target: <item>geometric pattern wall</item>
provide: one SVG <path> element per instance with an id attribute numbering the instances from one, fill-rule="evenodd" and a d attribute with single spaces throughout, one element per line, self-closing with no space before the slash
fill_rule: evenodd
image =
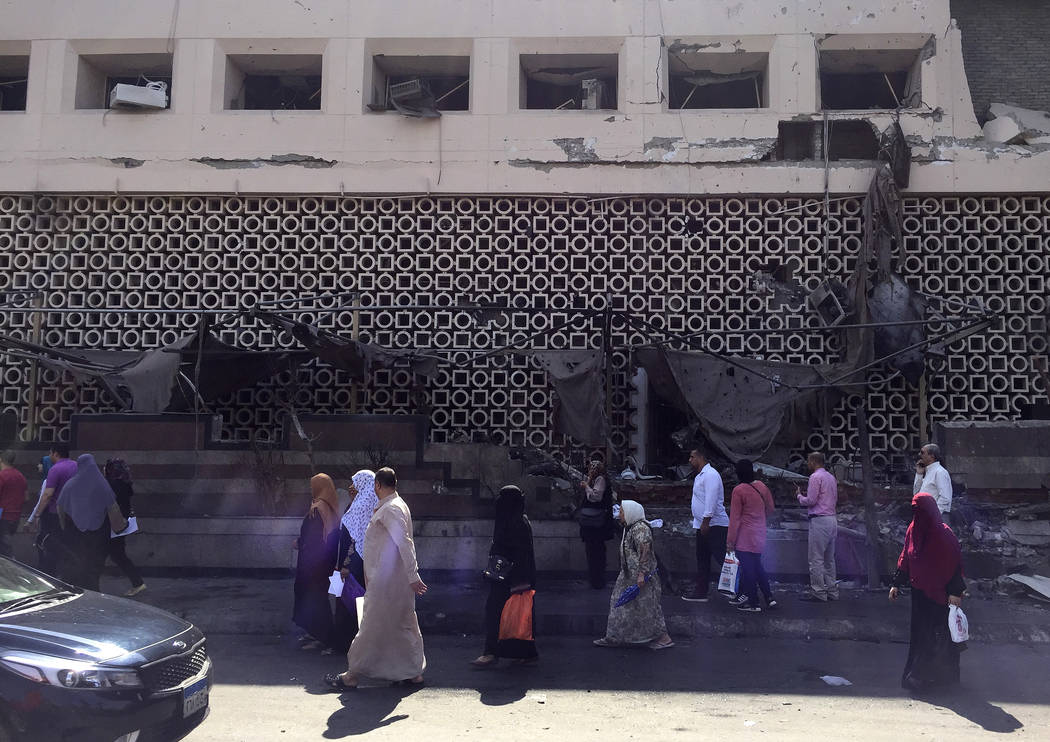
<path id="1" fill-rule="evenodd" d="M 399 367 L 381 371 L 366 385 L 352 386 L 344 373 L 311 363 L 296 374 L 244 390 L 221 402 L 222 434 L 228 440 L 268 439 L 281 430 L 280 410 L 289 398 L 303 412 L 429 413 L 432 441 L 486 440 L 500 444 L 562 447 L 564 441 L 550 431 L 552 396 L 545 375 L 525 356 L 497 356 L 475 363 L 478 352 L 563 324 L 575 310 L 614 305 L 673 333 L 703 333 L 706 346 L 725 353 L 805 363 L 836 359 L 836 337 L 825 333 L 748 334 L 751 329 L 813 326 L 817 320 L 801 303 L 779 307 L 754 287 L 754 273 L 785 262 L 809 289 L 828 276 L 844 279 L 852 271 L 861 242 L 861 197 L 831 201 L 827 216 L 821 198 L 297 197 L 0 195 L 0 292 L 43 290 L 47 306 L 77 310 L 47 317 L 40 337 L 54 347 L 141 349 L 163 346 L 196 327 L 198 309 L 240 310 L 258 303 L 310 294 L 359 291 L 364 305 L 443 305 L 439 311 L 393 310 L 360 314 L 360 338 L 387 347 L 441 348 L 452 361 L 427 381 Z M 1050 282 L 1050 196 L 905 197 L 901 270 L 913 287 L 940 297 L 976 298 L 1007 317 L 1002 328 L 967 338 L 929 368 L 929 422 L 960 418 L 1007 420 L 1046 393 L 1036 370 L 1047 364 L 1047 289 Z M 876 376 L 867 394 L 876 466 L 908 468 L 918 443 L 918 395 L 901 377 Z M 72 413 L 115 410 L 105 391 L 42 370 L 38 390 L 39 440 L 63 439 Z M 849 409 L 860 400 L 855 393 L 804 447 L 827 450 L 837 459 L 857 450 Z M 0 408 L 28 421 L 28 364 L 0 355 Z M 626 450 L 631 427 L 628 350 L 615 353 L 613 441 Z M 291 339 L 239 319 L 223 330 L 223 339 L 247 348 L 294 347 Z M 560 329 L 534 344 L 551 348 L 587 348 L 599 342 L 599 321 Z M 485 300 L 521 308 L 547 308 L 547 313 L 514 312 L 486 325 L 451 305 Z M 354 317 L 349 311 L 306 313 L 301 318 L 349 336 Z M 0 312 L 0 332 L 30 340 L 31 315 Z M 620 348 L 649 341 L 650 335 L 617 324 L 612 343 Z M 107 314 L 104 309 L 121 307 L 174 313 Z"/>

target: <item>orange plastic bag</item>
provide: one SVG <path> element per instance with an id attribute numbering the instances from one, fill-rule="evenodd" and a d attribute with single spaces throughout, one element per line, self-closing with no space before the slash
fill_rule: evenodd
<path id="1" fill-rule="evenodd" d="M 527 641 L 533 641 L 533 600 L 536 590 L 527 590 L 522 592 L 513 594 L 507 599 L 502 611 L 499 632 L 499 640 L 517 639 Z"/>

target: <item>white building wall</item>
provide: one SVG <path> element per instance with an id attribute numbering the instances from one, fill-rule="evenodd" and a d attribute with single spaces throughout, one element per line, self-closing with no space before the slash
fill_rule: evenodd
<path id="1" fill-rule="evenodd" d="M 986 146 L 974 118 L 961 59 L 959 33 L 952 27 L 947 0 L 868 3 L 862 8 L 836 2 L 611 0 L 420 0 L 398 2 L 325 0 L 302 2 L 202 0 L 145 0 L 131 4 L 114 0 L 7 0 L 0 29 L 0 55 L 30 47 L 29 92 L 26 111 L 0 113 L 0 191 L 46 192 L 321 193 L 811 193 L 824 190 L 824 162 L 764 162 L 782 120 L 818 118 L 817 44 L 838 48 L 917 48 L 932 37 L 936 52 L 922 64 L 923 109 L 903 112 L 901 122 L 916 155 L 911 190 L 920 192 L 1039 191 L 1048 188 L 1050 155 L 1020 148 Z M 769 53 L 768 108 L 715 111 L 667 110 L 667 47 L 679 41 Z M 368 111 L 372 55 L 377 54 L 469 54 L 471 58 L 471 111 L 446 113 L 440 120 L 419 120 Z M 620 55 L 617 111 L 519 111 L 519 53 L 615 52 Z M 226 54 L 262 53 L 323 54 L 323 90 L 321 111 L 225 111 L 222 106 Z M 170 110 L 148 113 L 74 109 L 78 54 L 173 52 L 173 96 Z M 870 162 L 831 163 L 830 189 L 837 192 L 863 192 L 871 178 Z M 833 112 L 832 118 L 865 118 L 881 130 L 893 120 L 890 112 Z M 274 164 L 271 158 L 295 154 L 292 163 Z"/>

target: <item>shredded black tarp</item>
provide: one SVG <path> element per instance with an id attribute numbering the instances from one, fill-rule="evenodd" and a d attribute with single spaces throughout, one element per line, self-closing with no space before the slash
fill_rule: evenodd
<path id="1" fill-rule="evenodd" d="M 925 339 L 925 325 L 906 325 L 902 326 L 884 326 L 876 329 L 874 341 L 875 353 L 877 357 L 894 356 L 887 362 L 890 366 L 900 371 L 913 386 L 917 385 L 924 370 L 925 349 L 919 348 L 905 350 Z M 919 320 L 925 319 L 927 303 L 923 297 L 910 289 L 899 275 L 892 274 L 874 286 L 868 299 L 868 304 L 872 322 L 885 323 Z"/>
<path id="2" fill-rule="evenodd" d="M 187 410 L 193 407 L 194 391 L 192 381 L 198 354 L 202 364 L 197 392 L 204 401 L 209 402 L 273 376 L 307 359 L 308 355 L 285 351 L 257 351 L 241 349 L 224 343 L 209 332 L 204 337 L 203 352 L 198 353 L 198 333 L 186 336 L 167 346 L 146 351 L 60 350 L 9 338 L 0 338 L 0 347 L 16 351 L 24 357 L 37 360 L 42 365 L 81 381 L 93 379 L 103 384 L 119 404 L 133 412 L 152 413 Z"/>
<path id="3" fill-rule="evenodd" d="M 584 445 L 602 446 L 606 444 L 608 427 L 605 413 L 604 394 L 604 354 L 599 350 L 588 350 L 568 351 L 529 351 L 541 369 L 546 371 L 557 396 L 553 414 L 553 425 L 555 430 L 571 437 Z"/>
<path id="4" fill-rule="evenodd" d="M 436 372 L 439 358 L 413 349 L 389 349 L 344 337 L 274 313 L 255 311 L 250 315 L 292 335 L 305 349 L 330 366 L 349 372 L 353 378 L 361 380 L 368 378 L 374 367 L 389 367 L 400 361 L 407 362 L 413 373 L 423 376 L 429 376 Z"/>
<path id="5" fill-rule="evenodd" d="M 735 358 L 732 365 L 721 358 L 700 353 L 649 347 L 636 350 L 635 360 L 646 369 L 652 388 L 671 405 L 678 406 L 685 402 L 688 410 L 700 420 L 702 431 L 709 441 L 733 461 L 743 458 L 773 461 L 786 460 L 787 454 L 828 418 L 841 396 L 841 392 L 832 388 L 797 390 L 800 386 L 822 386 L 844 369 L 842 363 L 813 366 Z"/>

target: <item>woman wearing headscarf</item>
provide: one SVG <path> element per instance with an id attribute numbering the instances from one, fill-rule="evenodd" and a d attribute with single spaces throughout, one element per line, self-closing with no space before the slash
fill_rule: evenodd
<path id="1" fill-rule="evenodd" d="M 889 595 L 890 600 L 897 600 L 900 587 L 911 586 L 911 622 L 909 651 L 902 677 L 901 686 L 916 693 L 942 686 L 958 684 L 960 675 L 959 654 L 966 645 L 953 643 L 948 626 L 949 605 L 960 606 L 965 588 L 962 571 L 960 546 L 957 537 L 943 520 L 935 499 L 927 493 L 917 493 L 912 500 L 913 519 L 908 528 Z"/>
<path id="2" fill-rule="evenodd" d="M 296 543 L 298 550 L 294 595 L 293 621 L 306 632 L 302 649 L 316 649 L 330 645 L 333 623 L 332 610 L 328 599 L 329 579 L 335 567 L 338 544 L 338 499 L 333 481 L 327 474 L 320 473 L 311 478 L 312 503 L 302 522 L 299 538 Z"/>
<path id="3" fill-rule="evenodd" d="M 768 608 L 775 608 L 777 604 L 772 595 L 767 574 L 761 561 L 766 541 L 767 515 L 773 513 L 774 505 L 771 493 L 764 483 L 756 479 L 752 462 L 742 458 L 736 464 L 736 473 L 740 483 L 731 492 L 730 522 L 727 538 L 727 551 L 735 551 L 739 564 L 739 597 L 732 603 L 740 610 L 746 612 L 761 612 L 758 600 L 758 591 L 760 588 Z"/>
<path id="4" fill-rule="evenodd" d="M 511 658 L 522 664 L 534 662 L 538 657 L 534 640 L 512 639 L 499 640 L 500 621 L 505 604 L 512 594 L 535 588 L 536 570 L 531 525 L 525 513 L 525 499 L 521 489 L 512 485 L 501 488 L 494 504 L 495 512 L 493 538 L 489 552 L 489 556 L 497 555 L 510 561 L 512 565 L 504 582 L 489 582 L 489 592 L 485 609 L 485 641 L 483 653 L 471 663 L 477 667 L 488 667 L 496 664 L 499 657 Z"/>
<path id="5" fill-rule="evenodd" d="M 590 463 L 587 478 L 580 483 L 583 490 L 583 498 L 577 513 L 580 537 L 585 544 L 589 581 L 593 589 L 604 589 L 606 582 L 606 542 L 613 538 L 614 533 L 612 512 L 613 496 L 602 460 L 594 458 Z"/>
<path id="6" fill-rule="evenodd" d="M 674 644 L 667 632 L 661 606 L 661 584 L 656 572 L 657 563 L 653 547 L 652 529 L 646 520 L 643 506 L 632 500 L 624 500 L 621 504 L 619 518 L 624 527 L 620 548 L 620 560 L 621 568 L 610 599 L 610 610 L 605 638 L 594 640 L 595 646 L 645 645 L 654 650 L 673 648 Z M 622 605 L 616 604 L 629 586 L 638 586 L 638 596 Z"/>
<path id="7" fill-rule="evenodd" d="M 123 459 L 115 458 L 106 461 L 104 468 L 104 475 L 115 495 L 117 503 L 124 518 L 129 519 L 135 514 L 130 501 L 134 495 L 129 467 Z M 121 570 L 130 581 L 132 587 L 124 593 L 125 597 L 131 597 L 145 590 L 146 586 L 137 568 L 126 553 L 124 536 L 110 538 L 108 544 L 108 556 Z"/>
<path id="8" fill-rule="evenodd" d="M 370 470 L 361 470 L 354 474 L 347 488 L 352 500 L 341 519 L 338 554 L 338 562 L 344 581 L 352 575 L 359 585 L 365 586 L 364 568 L 365 534 L 372 515 L 379 501 L 375 491 L 375 474 Z M 335 651 L 347 652 L 359 628 L 359 618 L 355 607 L 351 609 L 341 598 L 336 600 L 335 618 L 331 645 Z"/>
<path id="9" fill-rule="evenodd" d="M 100 577 L 106 557 L 111 528 L 119 532 L 125 529 L 127 524 L 121 515 L 112 489 L 100 470 L 91 454 L 82 454 L 77 460 L 77 471 L 63 486 L 57 504 L 62 530 L 62 541 L 67 548 L 59 566 L 64 579 L 83 588 L 98 591 Z"/>

